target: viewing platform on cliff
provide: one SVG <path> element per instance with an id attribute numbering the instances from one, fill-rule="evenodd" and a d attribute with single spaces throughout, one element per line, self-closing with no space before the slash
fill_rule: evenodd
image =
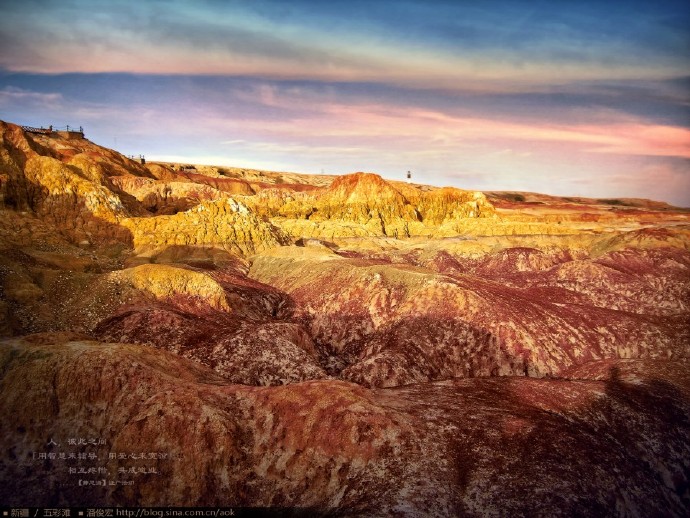
<path id="1" fill-rule="evenodd" d="M 75 138 L 84 138 L 84 131 L 82 126 L 76 127 L 67 125 L 63 127 L 55 127 L 51 125 L 48 128 L 27 126 L 21 126 L 23 131 L 36 134 L 55 135 L 70 139 Z"/>

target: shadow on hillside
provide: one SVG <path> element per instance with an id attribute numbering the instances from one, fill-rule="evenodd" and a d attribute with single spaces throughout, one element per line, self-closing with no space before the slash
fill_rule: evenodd
<path id="1" fill-rule="evenodd" d="M 620 373 L 625 367 L 644 360 L 626 361 L 623 368 L 614 367 L 605 381 L 502 378 L 457 380 L 438 384 L 424 383 L 396 389 L 374 391 L 377 399 L 415 417 L 428 433 L 420 450 L 431 465 L 437 459 L 449 460 L 448 472 L 443 472 L 445 462 L 428 471 L 439 478 L 431 482 L 441 491 L 455 496 L 456 516 L 482 515 L 497 506 L 508 516 L 605 516 L 635 514 L 643 516 L 687 516 L 690 506 L 690 402 L 675 384 L 652 373 L 642 376 Z M 612 362 L 601 362 L 607 369 Z"/>
<path id="2" fill-rule="evenodd" d="M 20 211 L 29 209 L 41 220 L 52 225 L 71 242 L 78 244 L 85 241 L 91 244 L 107 244 L 120 243 L 130 248 L 134 245 L 131 231 L 115 222 L 107 220 L 95 214 L 93 205 L 102 201 L 78 197 L 76 194 L 52 194 L 47 187 L 31 182 L 22 176 L 10 183 L 8 189 L 12 191 L 11 195 L 5 197 L 5 204 L 8 208 Z M 115 207 L 108 207 L 104 210 L 115 210 Z"/>
<path id="3" fill-rule="evenodd" d="M 168 245 L 162 247 L 151 254 L 141 257 L 134 256 L 130 262 L 134 264 L 149 263 L 159 264 L 184 265 L 207 271 L 223 270 L 245 275 L 249 268 L 249 264 L 247 260 L 234 253 L 212 245 L 207 246 L 199 245 Z"/>

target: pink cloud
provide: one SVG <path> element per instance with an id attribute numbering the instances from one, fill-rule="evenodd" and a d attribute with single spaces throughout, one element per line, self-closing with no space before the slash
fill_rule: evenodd
<path id="1" fill-rule="evenodd" d="M 470 142 L 504 143 L 508 141 L 570 144 L 580 151 L 609 154 L 690 157 L 690 130 L 681 127 L 648 124 L 640 120 L 616 121 L 594 125 L 538 124 L 519 121 L 498 120 L 475 117 L 459 117 L 435 111 L 378 105 L 324 104 L 320 106 L 309 105 L 312 115 L 297 116 L 291 120 L 265 121 L 243 121 L 241 127 L 259 134 L 291 139 L 328 139 L 346 142 L 359 141 L 374 142 L 374 139 L 404 139 L 421 144 L 427 143 L 435 149 L 450 148 Z M 260 96 L 275 106 L 298 108 L 299 102 L 288 98 L 281 99 L 272 92 L 261 92 Z"/>
<path id="2" fill-rule="evenodd" d="M 599 153 L 609 153 L 639 155 L 670 156 L 690 158 L 690 130 L 685 128 L 668 126 L 637 124 L 611 125 L 602 129 L 611 132 L 617 136 L 619 142 L 611 145 L 591 149 L 591 151 Z M 591 130 L 596 132 L 596 127 Z"/>

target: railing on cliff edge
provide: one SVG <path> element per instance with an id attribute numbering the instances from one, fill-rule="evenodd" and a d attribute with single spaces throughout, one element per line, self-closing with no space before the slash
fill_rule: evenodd
<path id="1" fill-rule="evenodd" d="M 22 130 L 26 132 L 44 134 L 50 134 L 53 132 L 53 128 L 51 125 L 49 128 L 45 128 L 41 127 L 39 128 L 28 126 L 21 126 Z"/>
<path id="2" fill-rule="evenodd" d="M 60 127 L 55 127 L 51 125 L 47 128 L 26 126 L 21 126 L 22 130 L 28 132 L 42 134 L 51 134 L 54 132 L 62 131 L 85 134 L 82 126 L 76 127 L 67 125 Z"/>

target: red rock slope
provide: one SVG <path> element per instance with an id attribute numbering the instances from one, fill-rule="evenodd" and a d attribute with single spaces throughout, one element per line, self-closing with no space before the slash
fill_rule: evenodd
<path id="1" fill-rule="evenodd" d="M 464 516 L 555 514 L 589 516 L 621 514 L 684 516 L 689 506 L 687 460 L 690 456 L 690 383 L 687 362 L 649 361 L 600 362 L 576 373 L 578 380 L 473 379 L 373 391 L 352 384 L 334 381 L 316 381 L 279 388 L 257 388 L 229 384 L 209 370 L 171 354 L 143 347 L 78 341 L 60 343 L 38 336 L 8 343 L 1 348 L 0 413 L 14 418 L 0 420 L 0 443 L 2 447 L 0 499 L 10 505 L 114 505 L 309 506 L 328 513 L 368 516 L 407 515 Z M 134 481 L 133 485 L 80 488 L 69 467 L 104 468 L 99 478 Z M 122 452 L 165 453 L 164 459 L 118 459 Z M 69 445 L 74 437 L 106 438 L 103 445 Z M 59 453 L 86 454 L 86 460 L 60 460 Z M 56 453 L 56 459 L 34 460 L 35 452 Z M 122 474 L 133 467 L 147 473 Z M 45 446 L 50 438 L 59 445 Z"/>

